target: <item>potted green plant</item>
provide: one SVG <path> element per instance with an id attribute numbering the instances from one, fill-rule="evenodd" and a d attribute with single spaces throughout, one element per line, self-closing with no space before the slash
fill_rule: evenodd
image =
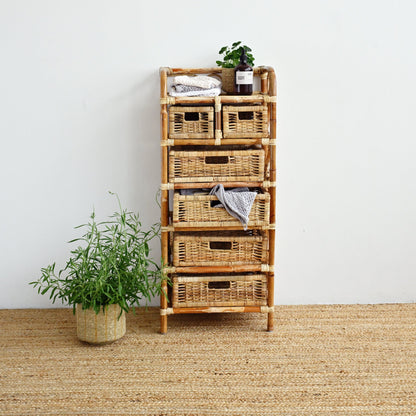
<path id="1" fill-rule="evenodd" d="M 247 59 L 247 63 L 253 67 L 255 58 L 252 53 L 252 49 L 245 45 L 241 45 L 242 41 L 238 41 L 229 46 L 224 46 L 219 50 L 219 54 L 221 59 L 216 61 L 217 65 L 222 68 L 222 87 L 225 92 L 230 93 L 234 93 L 234 68 L 240 63 L 241 48 L 245 48 Z"/>
<path id="2" fill-rule="evenodd" d="M 123 209 L 118 196 L 117 197 L 119 208 L 107 221 L 97 222 L 94 209 L 87 224 L 78 225 L 75 229 L 85 229 L 84 234 L 79 238 L 73 239 L 68 243 L 79 243 L 77 247 L 71 251 L 71 256 L 62 269 L 57 272 L 55 263 L 41 269 L 41 277 L 30 284 L 38 288 L 38 294 L 49 294 L 53 304 L 58 298 L 65 304 L 72 306 L 77 318 L 77 336 L 83 341 L 94 343 L 110 342 L 122 337 L 126 330 L 126 312 L 145 301 L 150 301 L 153 296 L 162 293 L 161 285 L 164 278 L 163 271 L 150 257 L 149 242 L 160 233 L 160 224 L 153 224 L 148 231 L 143 231 L 138 215 Z"/>

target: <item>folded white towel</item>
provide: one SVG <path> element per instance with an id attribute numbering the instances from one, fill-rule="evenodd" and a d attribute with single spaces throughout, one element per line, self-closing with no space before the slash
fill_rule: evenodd
<path id="1" fill-rule="evenodd" d="M 201 75 L 191 76 L 183 75 L 181 76 L 177 76 L 173 77 L 172 84 L 175 85 L 183 85 L 202 88 L 205 89 L 211 89 L 221 87 L 221 80 L 208 76 Z"/>

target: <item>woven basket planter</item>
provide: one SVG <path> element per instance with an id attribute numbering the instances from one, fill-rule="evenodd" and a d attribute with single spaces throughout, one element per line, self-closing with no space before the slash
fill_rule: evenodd
<path id="1" fill-rule="evenodd" d="M 82 309 L 82 307 L 79 303 L 76 308 L 77 330 L 77 335 L 80 340 L 90 343 L 97 344 L 112 342 L 124 336 L 126 331 L 126 318 L 124 310 L 120 316 L 121 309 L 119 305 L 108 305 L 104 313 L 102 307 L 97 315 L 93 309 Z"/>
<path id="2" fill-rule="evenodd" d="M 222 87 L 223 91 L 229 94 L 233 94 L 234 92 L 234 88 L 235 72 L 234 68 L 222 68 Z"/>
<path id="3" fill-rule="evenodd" d="M 268 259 L 268 239 L 258 230 L 252 230 L 248 231 L 224 231 L 175 233 L 173 240 L 173 266 L 217 266 L 242 265 L 259 265 L 267 263 Z"/>
<path id="4" fill-rule="evenodd" d="M 193 276 L 177 275 L 173 277 L 172 303 L 173 307 L 224 306 L 263 306 L 267 304 L 267 280 L 266 276 L 261 274 L 245 275 L 233 275 L 203 275 Z"/>
<path id="5" fill-rule="evenodd" d="M 196 106 L 192 107 L 170 106 L 169 109 L 169 137 L 172 139 L 214 139 L 214 108 L 209 106 L 201 107 Z"/>
<path id="6" fill-rule="evenodd" d="M 259 150 L 216 151 L 171 151 L 169 155 L 169 179 L 171 183 L 196 182 L 208 182 L 259 181 L 264 181 L 264 150 Z"/>
<path id="7" fill-rule="evenodd" d="M 267 106 L 243 106 L 223 105 L 223 138 L 265 138 L 269 137 L 269 129 L 268 110 Z"/>
<path id="8" fill-rule="evenodd" d="M 173 201 L 173 222 L 176 227 L 214 227 L 219 228 L 225 226 L 229 226 L 242 228 L 242 224 L 222 207 L 221 208 L 214 206 L 218 199 L 215 195 L 181 195 L 176 191 Z M 267 192 L 263 194 L 257 194 L 252 206 L 249 217 L 248 227 L 266 227 L 269 223 L 270 201 L 270 196 Z"/>

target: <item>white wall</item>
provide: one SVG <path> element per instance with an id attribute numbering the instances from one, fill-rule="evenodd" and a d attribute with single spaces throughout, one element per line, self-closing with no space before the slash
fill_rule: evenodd
<path id="1" fill-rule="evenodd" d="M 279 82 L 278 225 L 276 303 L 337 303 L 404 302 L 416 300 L 416 185 L 416 129 L 414 119 L 416 107 L 415 3 L 411 0 L 251 1 L 230 2 L 214 0 L 208 3 L 180 0 L 168 5 L 163 2 L 76 0 L 1 0 L 0 5 L 0 135 L 1 139 L 0 308 L 49 307 L 49 299 L 40 296 L 27 284 L 38 277 L 40 268 L 55 260 L 62 265 L 70 248 L 65 242 L 74 237 L 73 226 L 83 222 L 94 206 L 99 217 L 111 214 L 117 207 L 106 190 L 117 191 L 126 207 L 140 211 L 145 226 L 160 218 L 154 199 L 160 181 L 159 144 L 159 66 L 214 66 L 221 46 L 241 39 L 252 47 L 259 63 L 276 67 Z"/>

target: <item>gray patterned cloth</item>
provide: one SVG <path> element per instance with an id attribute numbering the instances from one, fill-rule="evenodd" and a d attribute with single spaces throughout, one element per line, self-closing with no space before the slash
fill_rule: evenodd
<path id="1" fill-rule="evenodd" d="M 234 188 L 229 190 L 225 190 L 223 184 L 219 184 L 210 190 L 210 195 L 215 195 L 221 203 L 214 206 L 219 207 L 224 207 L 228 213 L 240 221 L 246 231 L 252 205 L 256 197 L 256 192 L 252 192 L 247 188 Z"/>
<path id="2" fill-rule="evenodd" d="M 179 93 L 183 92 L 196 91 L 205 91 L 206 89 L 200 87 L 184 85 L 173 85 L 172 88 L 175 92 L 179 92 Z"/>
<path id="3" fill-rule="evenodd" d="M 169 95 L 175 97 L 185 97 L 190 96 L 188 97 L 197 96 L 216 96 L 220 95 L 221 91 L 221 87 L 209 89 L 201 89 L 197 87 L 193 87 L 180 85 L 176 85 L 171 87 L 169 91 Z"/>

